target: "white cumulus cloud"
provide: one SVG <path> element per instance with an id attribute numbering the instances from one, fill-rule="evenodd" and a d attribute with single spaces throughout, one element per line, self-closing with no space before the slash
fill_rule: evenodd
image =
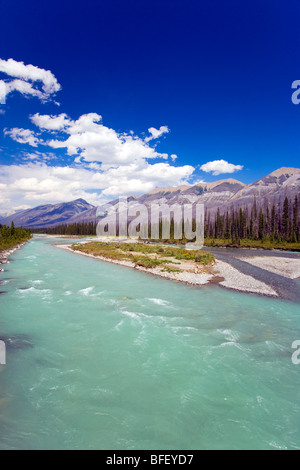
<path id="1" fill-rule="evenodd" d="M 25 203 L 32 207 L 40 204 L 61 202 L 82 198 L 95 205 L 129 194 L 141 195 L 158 187 L 179 186 L 187 183 L 196 169 L 191 165 L 175 166 L 173 162 L 177 159 L 177 155 L 160 153 L 142 138 L 132 133 L 121 133 L 104 125 L 101 116 L 95 113 L 90 113 L 73 120 L 64 113 L 56 116 L 36 114 L 30 117 L 31 122 L 39 128 L 37 132 L 27 129 L 5 129 L 4 133 L 19 143 L 28 144 L 34 148 L 41 144 L 46 151 L 22 152 L 23 165 L 0 166 L 0 184 L 6 184 L 7 209 L 13 208 Z M 69 166 L 57 164 L 63 157 L 54 150 L 64 148 L 68 157 Z"/>
<path id="2" fill-rule="evenodd" d="M 157 129 L 153 127 L 149 128 L 148 131 L 151 135 L 151 136 L 145 138 L 145 142 L 148 142 L 152 140 L 157 139 L 162 136 L 162 135 L 170 132 L 168 126 L 161 126 L 160 129 Z"/>
<path id="3" fill-rule="evenodd" d="M 223 160 L 217 160 L 209 162 L 205 164 L 200 167 L 201 170 L 207 173 L 211 173 L 215 176 L 217 176 L 221 174 L 231 174 L 240 171 L 245 167 L 241 165 L 235 165 L 228 162 L 222 159 Z"/>
<path id="4" fill-rule="evenodd" d="M 52 96 L 61 90 L 61 86 L 52 72 L 48 70 L 45 70 L 30 64 L 26 65 L 22 62 L 18 62 L 13 59 L 4 60 L 0 58 L 0 73 L 3 73 L 14 80 L 4 79 L 6 80 L 0 80 L 0 104 L 4 104 L 8 95 L 14 91 L 17 91 L 26 96 L 31 96 L 39 98 L 42 102 L 46 102 L 50 100 Z"/>
<path id="5" fill-rule="evenodd" d="M 49 166 L 43 162 L 30 161 L 21 165 L 0 165 L 0 188 L 6 188 L 1 194 L 5 194 L 5 202 L 0 203 L 5 205 L 5 210 L 10 210 L 25 203 L 31 207 L 43 204 L 69 201 L 82 198 L 95 205 L 105 202 L 123 195 L 134 194 L 143 194 L 159 186 L 178 186 L 185 183 L 195 170 L 192 166 L 175 167 L 165 162 L 150 164 L 146 162 L 142 164 L 134 163 L 130 165 L 107 169 L 103 171 L 96 168 Z"/>
<path id="6" fill-rule="evenodd" d="M 76 121 L 69 119 L 67 115 L 51 116 L 37 114 L 31 117 L 31 121 L 42 130 L 56 131 L 60 131 L 64 133 L 68 136 L 65 140 L 51 139 L 46 143 L 54 149 L 60 149 L 65 148 L 69 156 L 76 156 L 76 163 L 81 161 L 101 163 L 105 167 L 111 167 L 129 164 L 136 161 L 142 161 L 150 159 L 168 159 L 168 155 L 164 153 L 159 153 L 144 140 L 132 134 L 119 133 L 113 129 L 102 124 L 102 116 L 95 113 L 83 115 Z"/>
<path id="7" fill-rule="evenodd" d="M 4 133 L 5 135 L 10 137 L 15 141 L 22 144 L 28 144 L 33 147 L 37 147 L 40 143 L 40 140 L 36 137 L 34 132 L 30 130 L 26 129 L 18 128 L 14 128 L 9 130 L 8 129 L 4 129 Z"/>
<path id="8" fill-rule="evenodd" d="M 72 124 L 70 120 L 66 114 L 61 114 L 57 116 L 41 115 L 38 113 L 30 117 L 31 122 L 41 129 L 45 130 L 54 131 L 59 131 L 65 129 Z"/>

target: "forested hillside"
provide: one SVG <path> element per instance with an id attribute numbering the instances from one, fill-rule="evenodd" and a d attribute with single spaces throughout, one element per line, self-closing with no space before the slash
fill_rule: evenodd
<path id="1" fill-rule="evenodd" d="M 4 250 L 9 249 L 17 245 L 30 239 L 32 235 L 30 230 L 27 230 L 23 228 L 16 228 L 13 222 L 10 227 L 4 225 L 0 225 L 0 252 Z"/>

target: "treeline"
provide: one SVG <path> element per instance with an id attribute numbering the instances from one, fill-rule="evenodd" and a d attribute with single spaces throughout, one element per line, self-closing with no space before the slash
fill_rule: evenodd
<path id="1" fill-rule="evenodd" d="M 34 229 L 32 233 L 40 233 L 52 235 L 57 235 L 88 236 L 96 235 L 97 222 L 89 222 L 87 223 L 82 223 L 66 224 L 58 226 L 54 228 Z"/>
<path id="2" fill-rule="evenodd" d="M 283 206 L 275 205 L 270 206 L 266 200 L 264 207 L 259 207 L 255 199 L 252 209 L 233 209 L 222 214 L 219 209 L 216 215 L 213 220 L 208 213 L 205 225 L 205 238 L 212 238 L 230 240 L 237 242 L 244 239 L 261 240 L 268 240 L 280 242 L 296 243 L 300 242 L 299 207 L 299 199 L 296 195 L 294 202 L 285 197 Z"/>
<path id="3" fill-rule="evenodd" d="M 285 199 L 283 205 L 276 204 L 270 205 L 266 199 L 262 208 L 255 199 L 252 208 L 233 208 L 225 212 L 218 209 L 217 214 L 206 213 L 205 220 L 205 239 L 214 239 L 229 240 L 235 244 L 239 244 L 240 240 L 268 241 L 272 242 L 299 243 L 300 241 L 299 199 L 297 195 L 294 200 Z M 69 225 L 63 225 L 53 228 L 37 229 L 32 232 L 36 233 L 43 233 L 57 235 L 90 236 L 96 235 L 97 221 L 85 223 L 77 223 Z M 174 241 L 174 235 L 175 231 L 174 220 L 171 220 L 170 227 L 170 241 Z M 159 225 L 160 238 L 162 239 L 162 221 Z M 193 231 L 197 222 L 193 219 Z M 149 236 L 151 239 L 151 231 L 149 226 Z"/>
<path id="4" fill-rule="evenodd" d="M 13 222 L 10 227 L 4 225 L 0 225 L 0 251 L 6 250 L 15 246 L 30 239 L 32 235 L 30 230 L 27 230 L 23 228 L 16 228 Z"/>

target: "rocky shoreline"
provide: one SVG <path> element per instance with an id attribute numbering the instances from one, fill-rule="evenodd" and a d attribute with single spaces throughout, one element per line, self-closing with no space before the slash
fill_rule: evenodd
<path id="1" fill-rule="evenodd" d="M 115 260 L 78 251 L 74 251 L 70 245 L 55 245 L 59 248 L 64 249 L 70 252 L 102 261 L 123 266 L 160 277 L 170 280 L 184 283 L 195 286 L 203 286 L 213 284 L 217 284 L 224 288 L 241 292 L 255 294 L 270 297 L 277 298 L 281 297 L 280 293 L 272 285 L 267 282 L 268 276 L 268 272 L 266 269 L 266 282 L 257 279 L 238 270 L 229 263 L 217 259 L 215 263 L 208 271 L 199 272 L 196 268 L 194 272 L 185 272 L 175 273 L 163 271 L 160 267 L 150 269 L 140 266 L 136 266 L 133 262 L 124 260 Z M 272 256 L 273 265 L 282 264 L 282 260 Z M 295 278 L 291 276 L 291 279 Z"/>
<path id="2" fill-rule="evenodd" d="M 15 253 L 17 251 L 23 247 L 26 243 L 27 242 L 23 242 L 23 243 L 18 244 L 14 247 L 0 252 L 0 272 L 4 272 L 3 266 L 9 264 L 10 264 L 9 257 Z"/>

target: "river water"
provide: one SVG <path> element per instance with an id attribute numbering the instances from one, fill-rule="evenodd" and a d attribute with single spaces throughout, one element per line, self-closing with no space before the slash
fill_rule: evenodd
<path id="1" fill-rule="evenodd" d="M 7 365 L 0 371 L 0 449 L 112 449 L 116 450 L 145 449 L 300 449 L 300 367 L 292 364 L 292 343 L 300 338 L 299 303 L 238 293 L 213 286 L 197 288 L 179 284 L 122 267 L 101 262 L 64 251 L 51 245 L 62 240 L 37 236 L 15 255 L 1 276 L 0 317 L 0 336 L 7 342 Z"/>

